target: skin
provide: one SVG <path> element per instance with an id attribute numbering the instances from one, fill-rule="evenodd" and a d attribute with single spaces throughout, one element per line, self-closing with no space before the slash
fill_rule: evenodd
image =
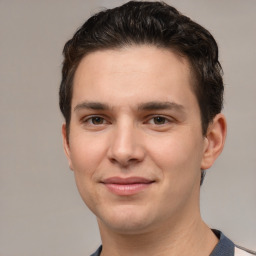
<path id="1" fill-rule="evenodd" d="M 210 125 L 206 136 L 202 135 L 199 105 L 191 87 L 192 81 L 188 60 L 168 50 L 145 45 L 112 50 L 97 51 L 84 57 L 79 65 L 74 78 L 69 140 L 67 137 L 65 123 L 62 129 L 64 145 L 70 168 L 74 171 L 77 186 L 83 200 L 97 217 L 101 234 L 103 246 L 102 255 L 209 255 L 218 241 L 216 237 L 201 219 L 199 205 L 200 179 L 200 170 L 209 168 L 221 152 L 224 144 L 226 132 L 226 123 L 223 114 L 218 114 Z M 124 178 L 136 177 L 143 178 L 151 182 L 147 184 L 139 184 L 139 190 L 128 184 L 122 184 L 122 189 L 113 184 L 107 185 L 106 180 L 113 177 Z"/>

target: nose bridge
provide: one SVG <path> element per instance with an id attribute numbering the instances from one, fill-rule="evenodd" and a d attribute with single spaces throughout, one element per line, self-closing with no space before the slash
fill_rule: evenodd
<path id="1" fill-rule="evenodd" d="M 109 151 L 110 151 L 109 158 L 110 156 L 111 160 L 117 162 L 122 165 L 127 165 L 132 162 L 141 161 L 143 157 L 144 156 L 142 147 L 138 134 L 139 132 L 137 127 L 135 126 L 133 121 L 128 119 L 129 118 L 124 118 L 118 122 L 117 123 L 114 129 Z"/>

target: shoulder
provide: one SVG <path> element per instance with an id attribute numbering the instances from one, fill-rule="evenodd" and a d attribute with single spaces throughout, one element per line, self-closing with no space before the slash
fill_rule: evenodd
<path id="1" fill-rule="evenodd" d="M 252 251 L 237 245 L 235 245 L 235 251 L 234 256 L 249 256 L 256 255 L 256 252 Z"/>

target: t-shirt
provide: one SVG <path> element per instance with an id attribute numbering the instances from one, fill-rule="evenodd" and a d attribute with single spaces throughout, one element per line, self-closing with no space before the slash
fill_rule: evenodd
<path id="1" fill-rule="evenodd" d="M 221 232 L 217 230 L 212 230 L 219 239 L 219 241 L 218 243 L 210 255 L 211 256 L 249 256 L 256 255 L 256 252 L 251 251 L 236 245 Z M 92 256 L 100 256 L 100 254 L 102 250 L 102 246 L 100 246 L 96 252 L 91 255 Z"/>

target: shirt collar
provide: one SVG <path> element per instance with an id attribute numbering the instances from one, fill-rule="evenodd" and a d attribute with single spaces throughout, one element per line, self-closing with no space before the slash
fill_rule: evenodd
<path id="1" fill-rule="evenodd" d="M 218 243 L 210 255 L 211 256 L 234 256 L 234 243 L 230 240 L 221 232 L 217 230 L 212 229 L 212 230 L 217 237 L 219 238 L 219 242 Z M 102 250 L 102 246 L 100 246 L 97 251 L 93 254 L 90 256 L 100 256 L 100 254 Z"/>
<path id="2" fill-rule="evenodd" d="M 234 246 L 235 246 L 233 242 L 226 237 L 223 233 L 217 230 L 212 229 L 212 230 L 217 237 L 219 238 L 219 242 L 218 243 L 210 255 L 211 256 L 234 256 Z"/>

